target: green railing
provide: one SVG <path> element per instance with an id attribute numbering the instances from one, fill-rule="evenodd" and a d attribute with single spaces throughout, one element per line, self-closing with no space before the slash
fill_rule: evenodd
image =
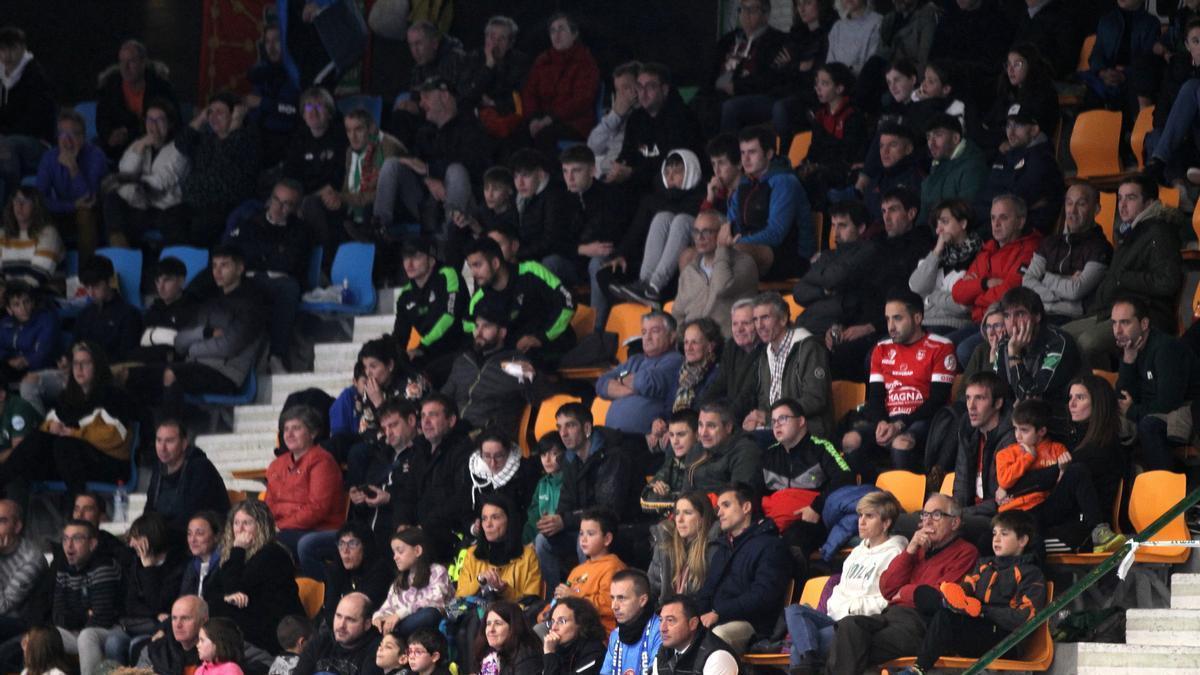
<path id="1" fill-rule="evenodd" d="M 1090 572 L 1039 612 L 1031 619 L 981 657 L 969 668 L 965 671 L 964 675 L 974 675 L 981 672 L 996 659 L 1000 657 L 1031 634 L 1043 623 L 1056 614 L 1107 573 L 1119 564 L 1132 545 L 1128 543 L 1093 568 Z M 1134 542 L 1145 542 L 1190 507 L 1200 501 L 1200 488 L 1186 496 L 1144 530 L 1133 537 Z"/>

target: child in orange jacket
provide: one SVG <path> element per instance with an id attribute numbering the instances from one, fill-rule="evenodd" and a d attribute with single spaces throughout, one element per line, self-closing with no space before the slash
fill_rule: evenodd
<path id="1" fill-rule="evenodd" d="M 598 509 L 584 512 L 580 521 L 579 546 L 588 559 L 571 570 L 565 583 L 557 586 L 553 592 L 553 598 L 577 597 L 587 600 L 596 608 L 606 631 L 610 632 L 617 626 L 611 603 L 610 586 L 613 575 L 627 567 L 616 555 L 609 552 L 617 526 L 615 516 L 606 510 Z M 550 618 L 554 603 L 550 602 L 539 618 L 544 621 Z"/>
<path id="2" fill-rule="evenodd" d="M 1013 410 L 1012 421 L 1017 442 L 999 451 L 995 459 L 998 485 L 996 499 L 1000 512 L 1015 510 L 1029 511 L 1036 518 L 1041 531 L 1082 521 L 1084 531 L 1091 531 L 1092 551 L 1103 552 L 1114 550 L 1125 543 L 1125 538 L 1113 532 L 1103 515 L 1090 472 L 1084 464 L 1071 462 L 1072 456 L 1064 445 L 1047 438 L 1051 409 L 1049 404 L 1042 400 L 1028 399 L 1017 404 Z M 1068 542 L 1078 546 L 1079 541 Z"/>

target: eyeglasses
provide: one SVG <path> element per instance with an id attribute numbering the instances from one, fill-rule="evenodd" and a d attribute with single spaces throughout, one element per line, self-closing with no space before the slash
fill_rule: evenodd
<path id="1" fill-rule="evenodd" d="M 72 543 L 80 544 L 89 541 L 91 537 L 84 534 L 77 534 L 75 535 L 63 535 L 61 539 L 63 544 Z"/>
<path id="2" fill-rule="evenodd" d="M 290 209 L 295 209 L 298 203 L 294 201 L 282 200 L 273 195 L 271 195 L 269 199 L 270 203 L 285 208 Z"/>
<path id="3" fill-rule="evenodd" d="M 785 424 L 798 417 L 799 416 L 793 415 L 780 415 L 782 416 L 775 417 L 771 419 L 771 424 L 774 426 L 779 426 Z"/>
<path id="4" fill-rule="evenodd" d="M 932 511 L 921 511 L 918 513 L 920 520 L 931 520 L 935 522 L 939 522 L 944 518 L 951 518 L 956 517 L 956 515 L 938 510 Z"/>
<path id="5" fill-rule="evenodd" d="M 410 657 L 417 656 L 428 655 L 429 653 L 426 649 L 419 647 L 409 647 L 406 652 Z"/>
<path id="6" fill-rule="evenodd" d="M 690 231 L 695 238 L 711 237 L 716 235 L 718 231 L 717 229 L 707 229 L 694 228 Z"/>
<path id="7" fill-rule="evenodd" d="M 362 542 L 356 539 L 352 539 L 348 540 L 337 541 L 337 548 L 340 550 L 356 550 L 362 548 Z"/>
<path id="8" fill-rule="evenodd" d="M 559 617 L 552 619 L 551 624 L 558 626 L 562 626 L 572 622 L 572 619 L 565 617 Z"/>

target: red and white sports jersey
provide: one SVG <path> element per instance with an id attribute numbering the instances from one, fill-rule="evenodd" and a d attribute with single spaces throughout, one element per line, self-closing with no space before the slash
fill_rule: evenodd
<path id="1" fill-rule="evenodd" d="M 889 417 L 912 414 L 927 400 L 932 382 L 952 384 L 957 370 L 954 344 L 949 339 L 933 334 L 927 334 L 924 338 L 910 345 L 895 344 L 891 339 L 883 340 L 875 347 L 871 357 L 870 383 L 882 382 L 886 391 L 885 406 Z"/>

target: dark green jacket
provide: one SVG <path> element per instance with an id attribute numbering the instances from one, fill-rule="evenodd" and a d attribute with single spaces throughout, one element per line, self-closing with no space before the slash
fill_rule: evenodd
<path id="1" fill-rule="evenodd" d="M 962 199 L 970 203 L 987 182 L 989 170 L 983 151 L 971 141 L 964 139 L 948 160 L 934 161 L 927 176 L 921 186 L 921 212 L 916 222 L 927 223 L 932 210 L 943 200 L 954 198 Z"/>
<path id="2" fill-rule="evenodd" d="M 1187 227 L 1186 217 L 1177 210 L 1167 207 L 1156 201 L 1152 203 L 1135 219 L 1133 227 L 1124 233 L 1119 233 L 1111 264 L 1105 276 L 1096 290 L 1087 310 L 1101 320 L 1109 318 L 1113 301 L 1119 294 L 1130 293 L 1142 296 L 1147 301 L 1152 325 L 1173 334 L 1177 327 L 1176 304 L 1183 281 L 1180 233 L 1181 227 Z"/>

